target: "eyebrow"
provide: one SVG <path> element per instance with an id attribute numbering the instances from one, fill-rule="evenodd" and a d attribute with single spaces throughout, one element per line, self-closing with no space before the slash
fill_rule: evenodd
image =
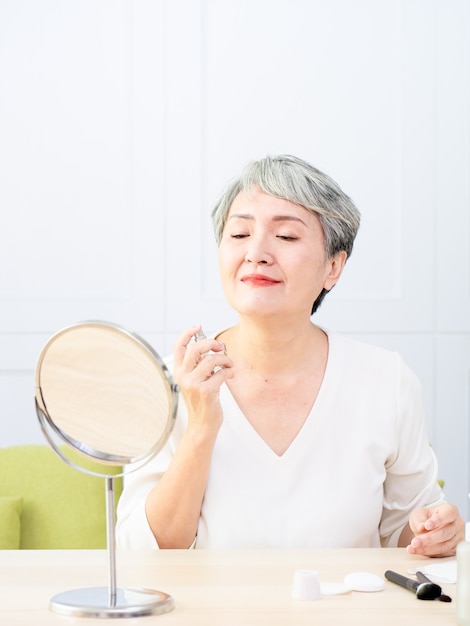
<path id="1" fill-rule="evenodd" d="M 307 227 L 307 224 L 300 218 L 295 216 L 289 215 L 275 215 L 272 219 L 274 222 L 293 221 L 299 222 Z M 235 213 L 237 214 L 232 214 L 229 218 L 229 220 L 236 218 L 251 220 L 254 220 L 254 216 L 250 214 Z"/>

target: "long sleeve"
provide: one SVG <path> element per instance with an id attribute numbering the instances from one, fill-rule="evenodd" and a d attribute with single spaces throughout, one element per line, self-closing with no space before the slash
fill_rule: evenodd
<path id="1" fill-rule="evenodd" d="M 172 432 L 167 442 L 161 451 L 151 460 L 143 466 L 134 471 L 127 472 L 124 477 L 124 490 L 119 500 L 117 510 L 116 541 L 119 548 L 126 549 L 158 549 L 158 545 L 148 523 L 145 508 L 147 495 L 156 484 L 169 465 L 180 440 L 186 424 L 186 414 L 184 404 L 179 402 L 177 418 Z"/>
<path id="2" fill-rule="evenodd" d="M 395 449 L 386 462 L 387 475 L 384 486 L 384 498 L 382 519 L 380 525 L 380 532 L 383 545 L 392 547 L 396 546 L 402 529 L 407 522 L 411 511 L 417 507 L 437 505 L 445 500 L 444 495 L 439 488 L 437 480 L 438 476 L 437 460 L 427 440 L 421 390 L 421 386 L 415 375 L 398 359 L 396 379 L 397 383 L 396 408 Z"/>

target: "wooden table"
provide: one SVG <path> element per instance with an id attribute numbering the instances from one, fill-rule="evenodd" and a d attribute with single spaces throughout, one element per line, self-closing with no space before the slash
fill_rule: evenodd
<path id="1" fill-rule="evenodd" d="M 175 609 L 167 614 L 107 620 L 89 617 L 72 617 L 59 615 L 49 610 L 49 599 L 57 593 L 83 587 L 106 587 L 108 583 L 108 563 L 106 551 L 0 551 L 0 624 L 5 626 L 28 625 L 94 626 L 98 624 L 119 622 L 125 626 L 145 625 L 226 626 L 356 625 L 361 626 L 437 626 L 456 625 L 455 585 L 442 585 L 443 591 L 453 598 L 453 603 L 418 600 L 413 593 L 386 581 L 385 590 L 377 593 L 353 592 L 345 595 L 323 596 L 319 601 L 299 601 L 290 598 L 293 576 L 295 569 L 316 569 L 319 573 L 321 582 L 342 582 L 345 575 L 353 571 L 367 571 L 382 575 L 387 568 L 409 576 L 408 569 L 429 564 L 431 560 L 409 556 L 403 549 L 353 549 L 349 550 L 289 551 L 205 551 L 201 550 L 140 552 L 117 552 L 117 587 L 151 588 L 170 594 L 175 600 Z"/>

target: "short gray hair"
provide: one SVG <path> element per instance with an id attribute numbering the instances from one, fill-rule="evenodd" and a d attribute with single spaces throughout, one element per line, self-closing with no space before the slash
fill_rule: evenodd
<path id="1" fill-rule="evenodd" d="M 213 228 L 217 244 L 220 243 L 230 208 L 236 196 L 243 191 L 249 191 L 256 188 L 269 195 L 295 203 L 316 214 L 322 226 L 325 238 L 325 250 L 329 259 L 339 252 L 344 251 L 350 256 L 360 223 L 360 213 L 350 198 L 345 194 L 334 180 L 302 159 L 289 155 L 279 155 L 277 156 L 268 156 L 260 160 L 248 163 L 241 175 L 229 184 L 216 203 L 212 213 Z M 315 302 L 312 313 L 317 309 L 327 292 L 324 289 Z"/>

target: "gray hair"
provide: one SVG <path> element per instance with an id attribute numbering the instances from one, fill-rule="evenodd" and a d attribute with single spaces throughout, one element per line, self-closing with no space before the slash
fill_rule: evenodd
<path id="1" fill-rule="evenodd" d="M 316 214 L 322 226 L 325 238 L 325 251 L 329 259 L 339 252 L 345 251 L 349 257 L 352 251 L 354 242 L 360 223 L 360 213 L 350 198 L 345 194 L 334 180 L 305 161 L 289 154 L 278 156 L 268 156 L 260 160 L 250 162 L 244 169 L 240 177 L 233 180 L 218 199 L 212 212 L 213 227 L 217 244 L 220 243 L 230 208 L 236 196 L 243 191 L 249 191 L 256 188 L 269 195 L 295 203 Z M 327 292 L 323 290 L 315 302 L 312 313 L 317 309 Z"/>

